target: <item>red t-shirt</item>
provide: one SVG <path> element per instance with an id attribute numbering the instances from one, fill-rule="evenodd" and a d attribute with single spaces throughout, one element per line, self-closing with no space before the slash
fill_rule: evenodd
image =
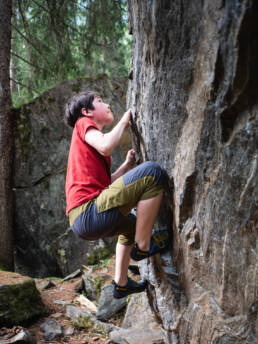
<path id="1" fill-rule="evenodd" d="M 66 213 L 67 217 L 70 210 L 82 204 L 99 195 L 101 191 L 111 184 L 111 175 L 110 173 L 111 161 L 110 157 L 104 157 L 94 148 L 85 142 L 85 135 L 87 130 L 91 127 L 93 127 L 99 130 L 96 124 L 90 119 L 86 117 L 81 117 L 76 122 L 73 132 L 69 154 L 68 161 L 65 190 L 66 190 L 66 203 L 67 201 Z"/>

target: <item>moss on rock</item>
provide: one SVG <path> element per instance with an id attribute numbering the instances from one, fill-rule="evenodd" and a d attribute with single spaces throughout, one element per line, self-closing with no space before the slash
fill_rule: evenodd
<path id="1" fill-rule="evenodd" d="M 73 92 L 78 93 L 81 91 L 82 87 L 83 80 L 79 78 L 77 79 L 76 79 L 75 83 L 71 85 L 73 86 L 71 87 Z"/>
<path id="2" fill-rule="evenodd" d="M 43 304 L 41 299 L 40 294 L 36 287 L 35 282 L 33 279 L 9 272 L 0 272 L 0 327 L 5 326 L 21 325 L 27 323 L 34 318 L 41 316 L 46 314 L 46 310 Z"/>
<path id="3" fill-rule="evenodd" d="M 93 277 L 94 281 L 94 287 L 97 293 L 97 298 L 98 300 L 101 294 L 101 289 L 104 284 L 105 284 L 105 280 L 104 277 L 100 276 L 95 276 Z"/>
<path id="4" fill-rule="evenodd" d="M 19 109 L 15 109 L 16 119 L 16 125 L 15 136 L 19 143 L 20 151 L 26 160 L 29 156 L 31 149 L 30 134 L 31 136 L 31 122 L 30 124 L 31 109 L 27 106 L 23 105 Z"/>
<path id="5" fill-rule="evenodd" d="M 9 271 L 9 268 L 7 264 L 3 262 L 0 261 L 0 271 Z"/>
<path id="6" fill-rule="evenodd" d="M 107 247 L 103 247 L 105 248 L 99 248 L 93 251 L 93 253 L 87 256 L 87 265 L 93 265 L 100 264 L 102 260 L 110 258 L 114 253 L 115 252 L 111 249 Z"/>

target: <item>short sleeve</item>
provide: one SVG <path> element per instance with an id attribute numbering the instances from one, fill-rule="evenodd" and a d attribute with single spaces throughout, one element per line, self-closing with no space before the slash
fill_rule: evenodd
<path id="1" fill-rule="evenodd" d="M 85 141 L 85 135 L 88 129 L 92 127 L 98 130 L 99 130 L 95 122 L 90 119 L 86 117 L 82 117 L 78 119 L 75 126 L 79 137 L 80 137 L 82 141 Z"/>

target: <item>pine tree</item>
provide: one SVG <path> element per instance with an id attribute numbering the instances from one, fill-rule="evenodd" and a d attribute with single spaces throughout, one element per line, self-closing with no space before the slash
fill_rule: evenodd
<path id="1" fill-rule="evenodd" d="M 9 74 L 10 62 L 11 32 L 12 1 L 8 0 L 2 0 L 0 3 L 0 47 L 1 45 L 0 54 L 0 238 L 0 264 L 9 269 L 13 269 L 13 229 L 13 203 L 12 180 L 13 141 L 13 137 L 12 126 L 13 120 L 10 109 L 11 105 L 10 84 Z"/>
<path id="2" fill-rule="evenodd" d="M 26 0 L 22 1 L 14 0 L 14 14 L 12 22 L 12 59 L 16 61 L 16 79 L 12 81 L 20 85 L 21 90 L 20 94 L 14 93 L 14 101 L 35 97 L 46 89 L 52 87 L 65 80 L 80 77 L 90 77 L 105 73 L 110 76 L 123 76 L 127 75 L 130 56 L 130 39 L 127 33 L 126 0 L 82 0 L 78 1 L 72 0 Z"/>

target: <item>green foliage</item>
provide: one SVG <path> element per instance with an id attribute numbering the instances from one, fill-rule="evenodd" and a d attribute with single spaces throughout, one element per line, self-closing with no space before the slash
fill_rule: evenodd
<path id="1" fill-rule="evenodd" d="M 30 120 L 31 110 L 27 107 L 22 105 L 19 109 L 15 109 L 14 112 L 16 116 L 16 120 L 15 135 L 16 138 L 19 142 L 20 149 L 24 159 L 28 159 L 31 149 L 31 144 L 30 139 L 31 129 Z"/>
<path id="2" fill-rule="evenodd" d="M 78 319 L 72 322 L 74 328 L 78 329 L 82 330 L 80 329 L 88 330 L 88 331 L 93 329 L 94 328 L 94 324 L 90 317 L 86 316 L 80 316 Z"/>
<path id="3" fill-rule="evenodd" d="M 63 278 L 57 277 L 46 277 L 45 280 L 50 281 L 58 281 L 63 282 Z"/>
<path id="4" fill-rule="evenodd" d="M 3 262 L 0 261 L 0 271 L 10 271 L 9 267 L 8 266 L 8 265 Z"/>
<path id="5" fill-rule="evenodd" d="M 94 285 L 95 289 L 97 292 L 97 297 L 99 300 L 99 298 L 101 294 L 101 289 L 105 282 L 105 279 L 103 277 L 99 276 L 95 276 L 93 277 L 94 281 Z"/>
<path id="6" fill-rule="evenodd" d="M 87 257 L 87 265 L 95 266 L 102 265 L 100 266 L 105 267 L 107 266 L 112 255 L 113 255 L 114 251 L 105 247 L 106 248 L 101 248 L 94 250 L 92 254 Z"/>
<path id="7" fill-rule="evenodd" d="M 0 294 L 0 326 L 7 326 L 20 325 L 25 323 L 32 318 L 46 315 L 47 311 L 44 306 L 41 299 L 40 294 L 36 288 L 34 280 L 30 279 L 18 284 L 8 285 L 4 288 Z"/>
<path id="8" fill-rule="evenodd" d="M 123 76 L 127 75 L 131 52 L 131 36 L 127 33 L 126 0 L 69 0 L 65 1 L 61 0 L 52 1 L 44 0 L 14 0 L 14 8 L 12 29 L 11 78 L 17 82 L 12 82 L 12 91 L 13 101 L 16 106 L 29 100 L 64 80 L 87 76 L 91 77 L 101 73 L 111 76 Z"/>

